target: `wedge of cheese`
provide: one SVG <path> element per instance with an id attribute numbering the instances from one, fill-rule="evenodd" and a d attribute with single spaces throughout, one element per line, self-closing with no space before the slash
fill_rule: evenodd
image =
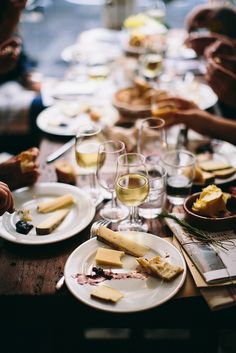
<path id="1" fill-rule="evenodd" d="M 91 292 L 91 297 L 107 301 L 110 301 L 115 303 L 123 297 L 123 294 L 117 290 L 113 288 L 106 286 L 100 286 L 96 288 Z"/>
<path id="2" fill-rule="evenodd" d="M 121 261 L 121 258 L 126 254 L 122 251 L 120 251 L 108 249 L 100 247 L 99 247 L 97 251 L 95 259 L 97 265 L 104 265 L 111 266 L 122 267 L 123 265 Z"/>
<path id="3" fill-rule="evenodd" d="M 56 210 L 70 206 L 75 203 L 75 200 L 71 194 L 65 194 L 54 199 L 46 202 L 43 202 L 37 205 L 37 211 L 40 213 L 47 213 L 52 212 Z"/>
<path id="4" fill-rule="evenodd" d="M 154 276 L 156 276 L 168 281 L 170 281 L 183 272 L 183 268 L 179 267 L 180 266 L 175 266 L 164 260 L 159 256 L 157 256 L 149 260 L 148 260 L 144 258 L 138 258 L 137 260 L 139 264 L 144 271 Z"/>
<path id="5" fill-rule="evenodd" d="M 36 226 L 36 233 L 39 235 L 46 235 L 51 233 L 54 229 L 58 227 L 68 214 L 70 210 L 68 209 L 63 209 L 57 211 L 51 215 L 45 220 L 43 222 Z"/>
<path id="6" fill-rule="evenodd" d="M 103 226 L 100 226 L 98 230 L 97 236 L 98 240 L 99 240 L 107 244 L 113 248 L 123 251 L 128 254 L 138 257 L 141 257 L 145 255 L 149 250 L 149 248 L 143 245 L 133 241 L 129 239 L 125 236 L 111 230 Z"/>

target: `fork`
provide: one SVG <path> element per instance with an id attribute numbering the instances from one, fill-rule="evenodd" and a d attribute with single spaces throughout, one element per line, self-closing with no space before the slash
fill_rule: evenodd
<path id="1" fill-rule="evenodd" d="M 90 239 L 91 239 L 97 235 L 98 230 L 100 227 L 101 226 L 107 227 L 111 222 L 112 221 L 102 220 L 98 220 L 93 223 L 90 230 Z M 56 286 L 55 286 L 58 291 L 63 285 L 65 280 L 64 275 L 57 281 Z"/>

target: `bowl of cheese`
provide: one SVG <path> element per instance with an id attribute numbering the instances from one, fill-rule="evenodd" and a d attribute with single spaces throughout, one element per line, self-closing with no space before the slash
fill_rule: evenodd
<path id="1" fill-rule="evenodd" d="M 190 196 L 186 199 L 184 205 L 184 209 L 186 216 L 187 221 L 192 225 L 201 229 L 205 229 L 209 231 L 213 231 L 236 230 L 236 197 L 232 195 L 223 192 L 220 188 L 213 184 L 203 189 L 202 192 L 197 193 Z"/>

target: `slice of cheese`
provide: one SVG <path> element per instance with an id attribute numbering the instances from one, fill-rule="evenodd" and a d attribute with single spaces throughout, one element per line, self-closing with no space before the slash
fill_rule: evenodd
<path id="1" fill-rule="evenodd" d="M 60 196 L 52 200 L 38 204 L 37 209 L 38 212 L 41 213 L 48 213 L 56 210 L 62 208 L 70 206 L 76 202 L 71 194 L 65 194 L 67 195 Z"/>
<path id="2" fill-rule="evenodd" d="M 109 245 L 113 248 L 123 251 L 128 254 L 138 257 L 144 256 L 149 250 L 149 248 L 141 244 L 135 242 L 129 239 L 125 236 L 111 230 L 103 226 L 100 226 L 98 230 L 97 239 Z"/>
<path id="3" fill-rule="evenodd" d="M 102 265 L 113 266 L 122 267 L 123 265 L 121 261 L 121 257 L 122 257 L 126 254 L 122 251 L 120 251 L 108 249 L 100 247 L 99 247 L 97 251 L 95 259 L 97 264 L 98 265 Z"/>
<path id="4" fill-rule="evenodd" d="M 143 269 L 146 272 L 154 276 L 156 276 L 168 281 L 170 281 L 183 272 L 183 268 L 179 266 L 175 266 L 164 260 L 159 256 L 157 256 L 153 258 L 149 260 L 148 260 L 144 258 L 138 258 L 137 260 L 139 264 Z"/>
<path id="5" fill-rule="evenodd" d="M 196 167 L 195 169 L 195 173 L 194 182 L 201 184 L 208 184 L 214 182 L 215 177 L 213 173 L 206 172 L 201 169 L 202 168 Z"/>
<path id="6" fill-rule="evenodd" d="M 200 168 L 204 170 L 204 171 L 211 172 L 218 170 L 221 170 L 226 169 L 232 167 L 226 162 L 219 161 L 213 160 L 210 160 L 206 161 L 199 163 Z"/>
<path id="7" fill-rule="evenodd" d="M 100 286 L 96 288 L 91 292 L 91 297 L 96 297 L 94 298 L 101 299 L 106 301 L 110 301 L 115 303 L 123 297 L 123 294 L 117 290 L 113 288 L 106 286 Z"/>
<path id="8" fill-rule="evenodd" d="M 50 234 L 54 229 L 58 227 L 68 214 L 69 213 L 69 209 L 63 209 L 57 211 L 51 215 L 45 220 L 43 222 L 36 226 L 36 233 L 39 235 L 43 235 Z"/>

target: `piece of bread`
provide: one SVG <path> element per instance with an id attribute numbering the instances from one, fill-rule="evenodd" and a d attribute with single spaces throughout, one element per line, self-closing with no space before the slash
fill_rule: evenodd
<path id="1" fill-rule="evenodd" d="M 207 184 L 214 183 L 215 177 L 216 176 L 212 173 L 206 172 L 201 169 L 202 168 L 196 167 L 195 169 L 195 173 L 194 182 L 197 183 L 204 185 Z"/>
<path id="2" fill-rule="evenodd" d="M 148 260 L 144 258 L 140 258 L 136 259 L 141 267 L 142 267 L 144 271 L 154 276 L 156 276 L 168 281 L 170 281 L 183 272 L 183 268 L 179 266 L 175 266 L 164 260 L 159 256 L 157 256 L 153 258 L 149 260 Z"/>
<path id="3" fill-rule="evenodd" d="M 55 163 L 55 169 L 57 177 L 58 182 L 60 182 L 75 185 L 76 183 L 76 173 L 75 169 L 70 161 L 64 160 L 60 160 Z"/>
<path id="4" fill-rule="evenodd" d="M 211 172 L 226 169 L 228 169 L 232 167 L 229 163 L 221 161 L 213 160 L 209 160 L 207 161 L 206 161 L 199 163 L 200 168 L 204 170 L 204 171 Z"/>
<path id="5" fill-rule="evenodd" d="M 31 172 L 35 169 L 35 160 L 38 154 L 38 149 L 36 148 L 31 148 L 31 149 L 21 152 L 19 156 L 20 164 L 20 166 L 22 173 L 26 173 Z"/>
<path id="6" fill-rule="evenodd" d="M 233 168 L 228 168 L 226 169 L 213 171 L 213 173 L 216 178 L 223 179 L 228 178 L 235 174 L 236 170 L 236 168 L 235 168 L 231 167 Z"/>
<path id="7" fill-rule="evenodd" d="M 51 215 L 45 220 L 38 225 L 36 227 L 36 233 L 39 235 L 45 235 L 50 234 L 53 230 L 59 226 L 68 214 L 69 213 L 69 209 L 63 209 L 58 211 L 57 211 Z"/>

